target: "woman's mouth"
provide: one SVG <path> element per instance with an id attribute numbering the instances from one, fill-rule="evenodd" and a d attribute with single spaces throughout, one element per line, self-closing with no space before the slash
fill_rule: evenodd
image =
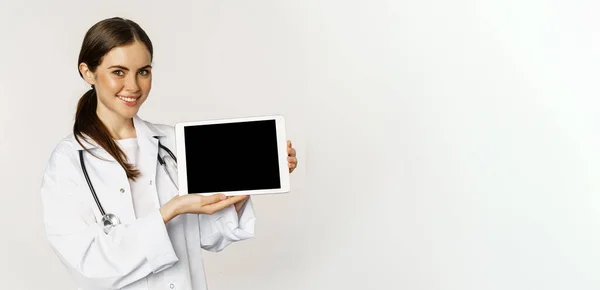
<path id="1" fill-rule="evenodd" d="M 118 96 L 120 95 L 116 96 L 126 105 L 130 107 L 132 107 L 136 105 L 139 98 L 140 97 L 130 97 Z"/>

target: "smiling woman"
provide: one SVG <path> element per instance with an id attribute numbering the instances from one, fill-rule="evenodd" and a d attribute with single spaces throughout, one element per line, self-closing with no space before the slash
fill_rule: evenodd
<path id="1" fill-rule="evenodd" d="M 100 99 L 97 110 L 98 114 L 105 117 L 109 117 L 113 114 L 117 114 L 123 117 L 133 117 L 147 97 L 151 87 L 151 57 L 148 52 L 146 45 L 138 41 L 134 41 L 133 43 L 114 48 L 104 56 L 101 64 L 95 68 L 95 74 L 85 62 L 80 63 L 80 71 L 84 75 L 86 80 L 93 85 Z M 115 98 L 119 99 L 123 102 L 119 103 Z M 139 56 L 131 58 L 127 56 Z M 124 109 L 123 104 L 127 105 Z M 110 132 L 114 134 L 119 132 Z"/>
<path id="2" fill-rule="evenodd" d="M 80 98 L 77 109 L 74 127 L 74 135 L 79 143 L 84 133 L 108 150 L 108 153 L 125 169 L 128 178 L 136 179 L 139 175 L 139 171 L 126 161 L 126 157 L 124 153 L 110 136 L 120 139 L 132 138 L 136 131 L 130 130 L 118 130 L 106 127 L 100 120 L 106 120 L 111 123 L 129 119 L 136 115 L 151 90 L 151 64 L 153 56 L 153 44 L 145 32 L 139 25 L 132 21 L 124 19 L 111 19 L 113 20 L 100 22 L 90 28 L 84 39 L 78 61 L 80 74 L 93 88 Z M 117 127 L 123 127 L 121 123 Z"/>
<path id="3" fill-rule="evenodd" d="M 141 119 L 136 115 L 151 91 L 153 50 L 151 41 L 142 28 L 133 21 L 120 18 L 110 18 L 93 25 L 85 36 L 78 61 L 79 75 L 92 86 L 79 100 L 72 134 L 63 139 L 52 153 L 44 173 L 41 191 L 45 227 L 50 245 L 74 278 L 80 289 L 206 289 L 201 250 L 220 251 L 232 243 L 254 237 L 255 218 L 252 201 L 248 196 L 227 197 L 221 194 L 210 196 L 190 194 L 179 196 L 176 182 L 169 175 L 163 150 L 176 162 L 176 153 L 168 149 L 175 147 L 175 134 L 173 126 L 152 123 Z M 288 144 L 290 174 L 296 166 L 295 149 Z"/>

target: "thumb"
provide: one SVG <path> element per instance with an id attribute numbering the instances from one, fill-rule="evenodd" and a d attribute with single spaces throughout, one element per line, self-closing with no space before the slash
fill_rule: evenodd
<path id="1" fill-rule="evenodd" d="M 227 197 L 226 195 L 222 194 L 215 194 L 213 195 L 205 196 L 204 195 L 202 200 L 204 205 L 212 204 L 226 199 Z"/>

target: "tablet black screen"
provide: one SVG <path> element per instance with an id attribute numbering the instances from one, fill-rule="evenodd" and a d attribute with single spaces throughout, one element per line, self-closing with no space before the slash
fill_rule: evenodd
<path id="1" fill-rule="evenodd" d="M 280 181 L 276 127 L 276 120 L 264 120 L 233 123 L 192 126 L 184 127 L 188 192 L 197 193 L 253 190 L 262 189 L 276 189 L 281 187 Z"/>

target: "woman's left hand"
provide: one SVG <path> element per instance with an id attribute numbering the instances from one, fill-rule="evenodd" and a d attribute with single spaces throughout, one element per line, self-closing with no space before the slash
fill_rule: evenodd
<path id="1" fill-rule="evenodd" d="M 287 143 L 288 163 L 289 173 L 292 173 L 295 169 L 297 166 L 296 150 L 292 147 L 292 144 L 290 140 L 288 140 Z"/>

